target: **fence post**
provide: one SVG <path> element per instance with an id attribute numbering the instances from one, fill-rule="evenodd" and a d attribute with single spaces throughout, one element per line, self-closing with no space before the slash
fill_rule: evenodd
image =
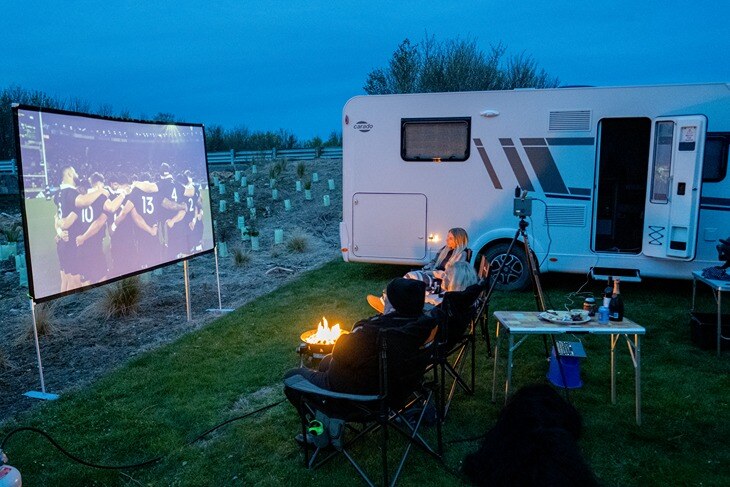
<path id="1" fill-rule="evenodd" d="M 232 166 L 235 165 L 235 151 L 236 150 L 232 149 L 230 151 L 230 161 Z"/>
<path id="2" fill-rule="evenodd" d="M 271 157 L 272 159 L 276 159 L 277 155 L 277 151 L 276 147 L 273 147 L 271 150 Z"/>

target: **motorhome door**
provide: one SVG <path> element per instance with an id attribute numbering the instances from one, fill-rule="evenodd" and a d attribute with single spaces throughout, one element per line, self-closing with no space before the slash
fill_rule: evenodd
<path id="1" fill-rule="evenodd" d="M 355 256 L 386 260 L 399 259 L 410 261 L 425 259 L 427 250 L 426 225 L 427 197 L 421 194 L 377 193 L 354 193 L 352 201 L 352 251 Z"/>
<path id="2" fill-rule="evenodd" d="M 691 260 L 695 253 L 705 135 L 707 122 L 705 116 L 678 116 L 656 118 L 653 127 L 651 158 L 649 168 L 643 239 L 643 252 L 646 256 L 683 260 Z"/>

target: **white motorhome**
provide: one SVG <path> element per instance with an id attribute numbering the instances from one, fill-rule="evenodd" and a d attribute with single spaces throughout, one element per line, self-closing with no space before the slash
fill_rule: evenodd
<path id="1" fill-rule="evenodd" d="M 465 227 L 475 256 L 484 254 L 493 265 L 504 254 L 519 224 L 512 212 L 516 186 L 535 198 L 527 235 L 542 272 L 592 273 L 596 279 L 610 274 L 637 281 L 642 277 L 691 278 L 691 271 L 717 264 L 717 239 L 730 236 L 730 179 L 727 174 L 730 133 L 730 83 L 631 87 L 586 87 L 528 90 L 361 96 L 350 99 L 343 109 L 343 220 L 339 226 L 343 260 L 417 265 L 428 261 L 444 243 L 449 227 Z M 526 259 L 519 245 L 507 261 L 504 288 L 518 288 L 527 284 Z"/>

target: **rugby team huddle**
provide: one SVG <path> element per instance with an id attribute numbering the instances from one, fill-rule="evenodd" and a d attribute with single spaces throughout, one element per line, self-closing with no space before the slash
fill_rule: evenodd
<path id="1" fill-rule="evenodd" d="M 73 166 L 64 166 L 59 190 L 53 195 L 57 210 L 54 220 L 55 236 L 60 267 L 61 292 L 103 281 L 109 278 L 135 272 L 191 254 L 202 249 L 203 227 L 203 209 L 200 184 L 194 182 L 190 170 L 173 176 L 168 163 L 161 163 L 159 177 L 154 178 L 148 173 L 135 175 L 111 174 L 106 178 L 97 171 L 88 177 L 88 185 L 80 183 L 78 174 Z M 108 246 L 103 245 L 108 235 Z"/>

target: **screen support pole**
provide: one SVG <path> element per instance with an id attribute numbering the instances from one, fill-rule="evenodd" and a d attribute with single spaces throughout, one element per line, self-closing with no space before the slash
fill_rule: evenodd
<path id="1" fill-rule="evenodd" d="M 53 400 L 58 399 L 59 395 L 46 392 L 41 355 L 40 352 L 37 328 L 35 308 L 35 303 L 33 299 L 30 299 L 34 336 L 41 386 L 41 391 L 30 391 L 23 394 L 32 398 L 48 400 Z"/>
<path id="2" fill-rule="evenodd" d="M 184 278 L 185 290 L 186 306 L 187 322 L 191 322 L 191 317 L 190 294 L 189 280 L 188 267 L 188 261 L 186 258 L 183 262 Z"/>
<path id="3" fill-rule="evenodd" d="M 220 285 L 219 268 L 218 258 L 217 245 L 214 245 L 214 255 L 216 272 L 216 276 L 218 297 L 219 308 L 215 309 L 216 308 L 209 309 L 206 311 L 212 312 L 225 313 L 232 312 L 234 309 L 226 308 L 222 308 L 221 289 Z"/>

